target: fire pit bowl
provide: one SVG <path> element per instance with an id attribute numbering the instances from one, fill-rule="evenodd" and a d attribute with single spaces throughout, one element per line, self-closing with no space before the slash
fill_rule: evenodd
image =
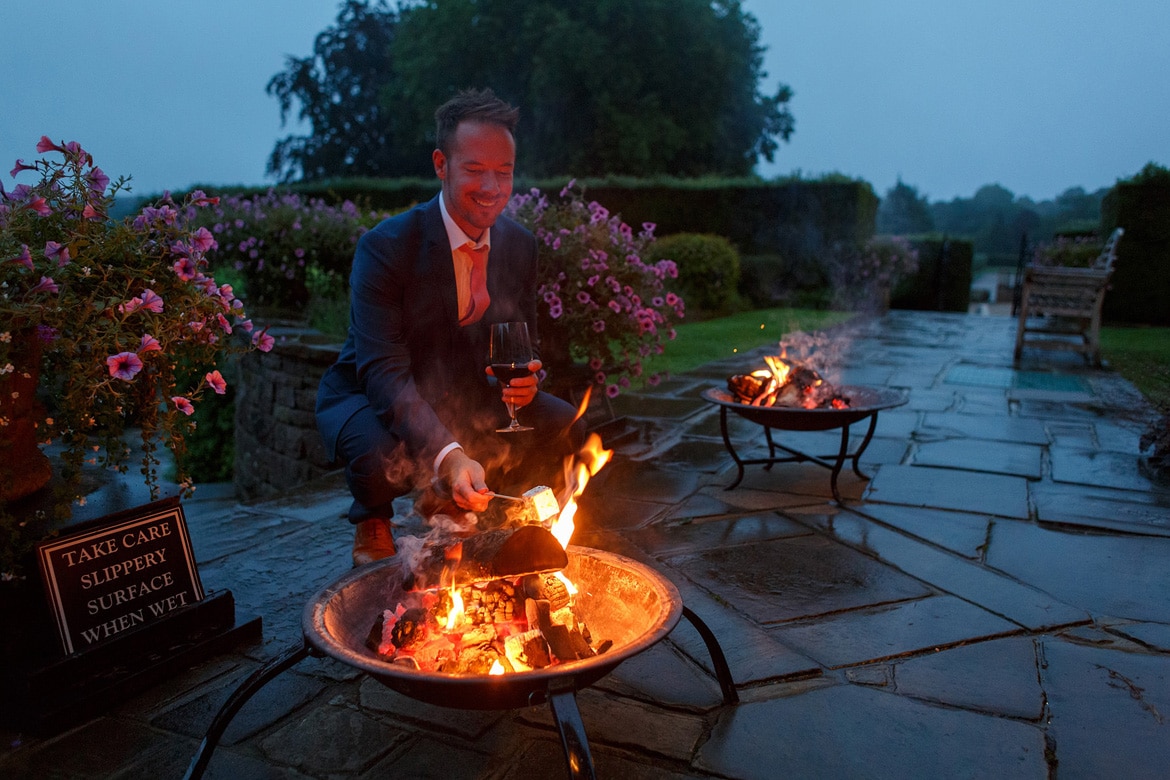
<path id="1" fill-rule="evenodd" d="M 563 572 L 580 590 L 575 598 L 575 613 L 586 622 L 596 643 L 610 639 L 614 645 L 604 654 L 536 670 L 495 675 L 461 675 L 424 671 L 383 661 L 364 642 L 379 613 L 395 607 L 404 596 L 402 571 L 394 558 L 354 570 L 315 594 L 303 612 L 303 631 L 307 641 L 320 652 L 358 668 L 399 693 L 435 705 L 473 709 L 504 709 L 524 707 L 549 701 L 555 693 L 583 688 L 602 678 L 624 660 L 639 653 L 661 640 L 678 624 L 683 608 L 681 597 L 672 583 L 646 566 L 617 554 L 570 545 L 567 550 L 569 563 Z"/>
<path id="2" fill-rule="evenodd" d="M 837 485 L 837 478 L 846 460 L 851 460 L 854 472 L 863 479 L 869 479 L 860 469 L 859 460 L 873 437 L 879 411 L 907 404 L 907 395 L 896 389 L 846 385 L 836 387 L 837 394 L 849 400 L 849 406 L 843 408 L 819 407 L 810 409 L 790 406 L 754 406 L 743 403 L 727 390 L 719 388 L 709 388 L 702 393 L 703 398 L 719 407 L 722 436 L 726 447 L 738 468 L 737 478 L 725 489 L 731 490 L 743 480 L 745 465 L 763 464 L 768 469 L 773 463 L 794 462 L 811 462 L 831 470 L 831 488 L 835 500 L 840 504 L 841 500 Z M 806 432 L 831 430 L 841 428 L 841 440 L 838 452 L 831 455 L 811 455 L 778 443 L 773 438 L 773 430 L 798 431 Z M 740 457 L 730 438 L 727 422 L 729 411 L 763 427 L 769 450 L 768 458 L 746 459 Z M 869 419 L 868 430 L 856 451 L 849 453 L 849 433 L 851 424 Z M 777 450 L 783 450 L 788 456 L 777 456 Z"/>
<path id="3" fill-rule="evenodd" d="M 789 406 L 754 406 L 740 402 L 729 391 L 718 388 L 709 388 L 701 394 L 707 400 L 728 409 L 750 421 L 766 427 L 794 431 L 815 431 L 830 430 L 849 425 L 874 415 L 879 411 L 907 403 L 904 394 L 894 389 L 847 385 L 836 388 L 840 395 L 849 399 L 849 406 L 841 409 L 826 407 L 809 409 Z"/>

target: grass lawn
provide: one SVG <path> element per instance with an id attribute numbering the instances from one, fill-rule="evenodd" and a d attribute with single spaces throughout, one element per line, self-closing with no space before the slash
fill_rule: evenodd
<path id="1" fill-rule="evenodd" d="M 675 374 L 767 344 L 777 344 L 785 334 L 800 331 L 810 332 L 823 329 L 852 318 L 854 314 L 847 312 L 806 309 L 775 308 L 741 313 L 718 319 L 681 324 L 677 328 L 677 339 L 664 343 L 665 353 L 645 361 L 644 376 L 665 371 Z"/>
<path id="2" fill-rule="evenodd" d="M 1164 413 L 1170 413 L 1170 328 L 1150 327 L 1102 327 L 1100 335 L 1103 358 L 1110 364 L 1112 368 L 1136 386 L 1154 406 Z"/>

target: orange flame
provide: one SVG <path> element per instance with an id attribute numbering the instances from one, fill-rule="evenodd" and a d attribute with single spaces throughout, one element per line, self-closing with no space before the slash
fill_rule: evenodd
<path id="1" fill-rule="evenodd" d="M 582 494 L 590 478 L 598 472 L 612 457 L 612 450 L 603 449 L 601 437 L 592 432 L 583 447 L 565 466 L 570 472 L 566 481 L 566 490 L 570 494 L 558 516 L 552 523 L 550 531 L 563 547 L 567 547 L 575 529 L 574 519 L 577 508 L 576 498 Z"/>
<path id="2" fill-rule="evenodd" d="M 465 613 L 463 601 L 454 583 L 451 584 L 450 591 L 452 604 L 447 616 L 445 627 L 447 631 L 454 630 L 464 618 Z"/>

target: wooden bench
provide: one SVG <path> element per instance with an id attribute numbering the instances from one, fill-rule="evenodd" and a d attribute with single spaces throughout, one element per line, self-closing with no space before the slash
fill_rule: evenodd
<path id="1" fill-rule="evenodd" d="M 1124 232 L 1120 227 L 1113 231 L 1093 265 L 1086 268 L 1028 266 L 1024 273 L 1013 360 L 1018 362 L 1025 347 L 1074 351 L 1082 353 L 1093 366 L 1100 366 L 1099 333 L 1103 301 L 1112 276 L 1118 242 Z"/>

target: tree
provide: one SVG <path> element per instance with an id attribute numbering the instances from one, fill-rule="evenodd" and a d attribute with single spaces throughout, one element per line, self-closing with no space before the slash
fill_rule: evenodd
<path id="1" fill-rule="evenodd" d="M 934 228 L 934 223 L 927 198 L 919 195 L 917 189 L 904 183 L 899 178 L 895 186 L 888 191 L 884 200 L 880 203 L 877 215 L 878 232 L 899 235 L 931 232 Z"/>
<path id="2" fill-rule="evenodd" d="M 763 61 L 758 22 L 735 0 L 594 0 L 588 3 L 565 3 L 560 0 L 423 0 L 399 5 L 396 13 L 356 0 L 347 0 L 335 27 L 318 36 L 314 59 L 290 59 L 288 71 L 273 78 L 268 90 L 282 99 L 282 118 L 294 97 L 304 104 L 301 115 L 313 123 L 310 138 L 290 137 L 279 143 L 269 169 L 289 179 L 298 162 L 306 179 L 340 175 L 428 175 L 435 107 L 463 87 L 488 86 L 521 109 L 518 169 L 528 176 L 749 174 L 759 157 L 771 161 L 780 143 L 792 134 L 795 123 L 787 105 L 793 92 L 782 84 L 771 98 L 758 93 Z M 371 42 L 360 48 L 349 43 L 367 22 L 387 27 L 377 36 L 366 31 L 357 39 Z M 378 120 L 378 133 L 367 120 Z"/>
<path id="3" fill-rule="evenodd" d="M 287 57 L 287 69 L 271 78 L 265 90 L 279 99 L 282 126 L 292 111 L 294 100 L 301 106 L 297 117 L 310 123 L 309 135 L 290 135 L 277 142 L 266 169 L 284 182 L 298 178 L 314 180 L 336 176 L 391 176 L 400 172 L 405 161 L 402 149 L 394 142 L 398 123 L 378 102 L 377 96 L 394 74 L 390 51 L 397 25 L 397 15 L 381 0 L 372 6 L 361 0 L 344 0 L 335 25 L 316 36 L 313 55 L 303 58 Z"/>

